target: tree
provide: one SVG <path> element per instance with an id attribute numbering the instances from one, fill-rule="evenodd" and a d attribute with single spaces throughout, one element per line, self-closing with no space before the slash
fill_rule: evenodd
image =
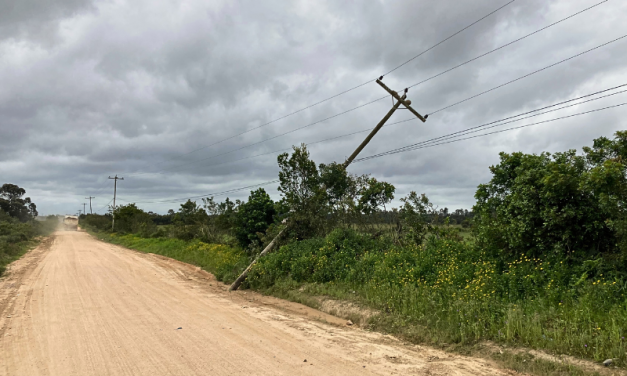
<path id="1" fill-rule="evenodd" d="M 320 178 L 320 184 L 326 189 L 326 199 L 329 205 L 336 210 L 346 210 L 347 200 L 351 200 L 351 193 L 355 191 L 355 178 L 349 175 L 343 165 L 334 162 L 329 164 L 319 164 Z"/>
<path id="2" fill-rule="evenodd" d="M 381 182 L 374 178 L 369 178 L 366 186 L 361 189 L 358 204 L 358 210 L 367 215 L 373 214 L 379 211 L 382 206 L 385 211 L 385 205 L 390 203 L 394 198 L 395 187 L 387 182 Z"/>
<path id="3" fill-rule="evenodd" d="M 247 202 L 240 204 L 236 216 L 236 236 L 238 240 L 243 247 L 247 247 L 252 243 L 260 241 L 260 234 L 264 234 L 268 228 L 273 222 L 273 218 L 275 214 L 275 208 L 274 203 L 270 197 L 262 187 L 252 192 L 251 193 Z"/>
<path id="4" fill-rule="evenodd" d="M 176 215 L 176 220 L 181 222 L 186 225 L 192 225 L 201 223 L 206 217 L 206 213 L 200 205 L 195 202 L 188 199 L 185 203 L 180 205 L 179 211 Z"/>
<path id="5" fill-rule="evenodd" d="M 26 192 L 23 188 L 13 184 L 4 184 L 0 189 L 0 209 L 7 213 L 10 216 L 14 217 L 23 222 L 25 222 L 34 218 L 38 215 L 35 204 L 31 201 L 30 197 L 22 198 Z"/>
<path id="6" fill-rule="evenodd" d="M 299 147 L 293 146 L 293 154 L 284 153 L 278 156 L 279 174 L 280 185 L 278 189 L 283 197 L 284 204 L 289 210 L 289 221 L 291 233 L 299 240 L 324 233 L 325 220 L 329 210 L 326 191 L 322 189 L 322 183 L 318 168 L 311 159 L 307 147 L 303 144 Z"/>
<path id="7" fill-rule="evenodd" d="M 611 214 L 604 223 L 616 234 L 618 246 L 622 252 L 623 258 L 627 258 L 627 212 L 625 208 L 627 201 L 627 131 L 617 131 L 613 140 L 603 137 L 594 140 L 592 147 L 584 147 L 585 156 L 590 168 L 587 178 L 583 185 L 597 197 L 604 212 Z"/>
<path id="8" fill-rule="evenodd" d="M 418 196 L 416 192 L 412 191 L 409 195 L 400 199 L 403 204 L 399 211 L 400 223 L 401 227 L 399 229 L 406 239 L 419 245 L 423 243 L 428 233 L 433 228 L 429 222 L 429 217 L 435 210 L 433 206 L 429 201 L 425 194 Z"/>
<path id="9" fill-rule="evenodd" d="M 475 220 L 479 243 L 496 254 L 512 257 L 522 255 L 537 256 L 550 254 L 584 259 L 614 253 L 618 250 L 617 243 L 626 237 L 627 222 L 624 207 L 627 189 L 625 181 L 626 171 L 624 161 L 627 154 L 627 132 L 618 132 L 614 140 L 603 138 L 595 140 L 592 148 L 584 148 L 584 155 L 578 155 L 574 149 L 562 153 L 533 155 L 518 153 L 500 153 L 500 164 L 490 167 L 493 176 L 489 183 L 480 185 L 476 193 Z"/>
<path id="10" fill-rule="evenodd" d="M 185 203 L 180 205 L 179 211 L 175 214 L 173 224 L 174 222 L 173 230 L 174 236 L 183 240 L 190 240 L 199 237 L 208 240 L 212 240 L 213 234 L 209 232 L 206 225 L 208 217 L 204 209 L 195 202 L 188 199 Z"/>
<path id="11" fill-rule="evenodd" d="M 227 197 L 224 202 L 216 203 L 213 197 L 208 198 L 203 198 L 203 205 L 208 215 L 213 226 L 221 230 L 229 230 L 236 226 L 236 214 L 241 202 L 240 200 L 232 201 Z"/>
<path id="12" fill-rule="evenodd" d="M 149 236 L 156 231 L 156 227 L 150 215 L 137 207 L 135 203 L 132 203 L 127 205 L 119 206 L 115 209 L 115 221 L 116 231 L 124 233 L 135 233 L 145 237 Z"/>

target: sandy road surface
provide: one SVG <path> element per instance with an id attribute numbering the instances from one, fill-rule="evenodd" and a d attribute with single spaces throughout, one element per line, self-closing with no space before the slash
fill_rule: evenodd
<path id="1" fill-rule="evenodd" d="M 230 294 L 209 274 L 189 265 L 154 255 L 140 253 L 97 241 L 84 232 L 57 232 L 53 238 L 14 263 L 0 282 L 0 375 L 331 375 L 388 375 L 392 374 L 441 375 L 504 375 L 510 373 L 496 368 L 487 361 L 448 354 L 429 348 L 405 345 L 391 337 L 344 326 L 344 321 L 300 305 L 245 292 Z"/>

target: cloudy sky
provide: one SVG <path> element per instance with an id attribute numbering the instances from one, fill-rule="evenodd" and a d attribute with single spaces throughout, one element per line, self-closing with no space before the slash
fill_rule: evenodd
<path id="1" fill-rule="evenodd" d="M 343 161 L 367 134 L 363 132 L 323 142 L 316 142 L 374 127 L 393 104 L 387 94 L 373 80 L 505 4 L 511 0 L 286 1 L 58 0 L 0 0 L 0 183 L 13 183 L 25 188 L 43 214 L 76 213 L 88 196 L 95 196 L 94 209 L 102 212 L 113 196 L 113 174 L 125 177 L 118 185 L 118 205 L 136 201 L 141 208 L 160 212 L 179 207 L 175 199 L 216 193 L 277 179 L 276 154 L 294 144 L 307 143 L 316 162 Z M 424 124 L 416 120 L 386 126 L 359 156 L 369 156 L 627 83 L 627 37 L 449 108 L 435 111 L 626 35 L 627 2 L 619 0 L 517 0 L 384 77 L 385 84 L 399 91 L 594 5 L 582 13 L 410 89 L 408 96 L 418 113 L 432 114 Z M 627 105 L 515 130 L 368 160 L 350 165 L 350 173 L 367 173 L 396 185 L 398 199 L 412 190 L 426 194 L 440 207 L 471 208 L 476 185 L 490 180 L 489 166 L 498 162 L 498 152 L 555 152 L 590 145 L 593 139 L 626 128 Z M 565 116 L 627 102 L 627 93 L 619 94 L 494 128 L 487 132 Z M 364 83 L 362 87 L 289 116 L 284 116 Z M 388 123 L 412 118 L 409 111 L 399 109 Z M 275 184 L 264 186 L 274 199 L 279 199 Z M 230 198 L 246 198 L 247 190 L 231 192 Z M 321 120 L 368 103 L 372 103 L 325 121 Z"/>

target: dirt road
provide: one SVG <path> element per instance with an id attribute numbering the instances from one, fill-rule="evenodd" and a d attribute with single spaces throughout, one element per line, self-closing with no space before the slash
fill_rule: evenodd
<path id="1" fill-rule="evenodd" d="M 403 344 L 394 338 L 344 325 L 345 321 L 306 307 L 249 292 L 227 293 L 224 286 L 207 273 L 189 265 L 153 255 L 140 253 L 97 241 L 84 232 L 57 232 L 54 237 L 13 264 L 0 282 L 0 375 L 339 375 L 504 375 L 510 373 L 497 369 L 487 361 L 449 354 L 429 348 Z"/>

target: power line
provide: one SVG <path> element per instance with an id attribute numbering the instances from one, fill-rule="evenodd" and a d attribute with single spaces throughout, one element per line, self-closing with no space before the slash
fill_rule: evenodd
<path id="1" fill-rule="evenodd" d="M 540 72 L 595 50 L 625 38 L 627 35 L 622 36 L 600 45 L 577 54 L 552 64 L 500 85 L 453 104 L 440 109 L 432 113 L 439 112 L 487 93 Z M 234 150 L 219 154 L 200 160 L 191 163 L 195 163 L 222 155 L 228 154 L 269 140 L 274 139 L 301 129 L 341 115 L 372 103 L 387 97 L 388 96 L 367 103 L 347 111 L 332 116 L 314 123 L 311 123 L 305 126 L 263 140 L 256 143 L 247 145 Z M 361 161 L 377 157 L 377 156 L 373 156 L 362 158 L 356 161 Z M 390 151 L 389 153 L 394 154 L 403 151 Z M 183 166 L 184 165 L 175 166 L 175 168 Z M 478 137 L 476 135 L 470 138 Z"/>
<path id="2" fill-rule="evenodd" d="M 372 82 L 372 79 L 344 91 L 307 106 L 270 121 L 263 124 L 240 133 L 226 138 L 208 145 L 180 155 L 182 156 L 196 152 L 242 135 L 284 119 L 291 116 L 338 97 L 342 95 L 362 87 Z M 464 31 L 485 19 L 514 2 L 516 0 L 513 0 L 500 7 L 446 38 L 416 55 L 384 74 L 387 75 L 393 72 L 417 58 L 428 52 Z"/>
<path id="3" fill-rule="evenodd" d="M 573 114 L 519 126 L 468 137 L 422 145 L 418 144 L 411 145 L 401 148 L 391 150 L 387 152 L 377 154 L 363 158 L 355 159 L 354 162 L 360 162 L 385 156 L 435 146 L 476 138 L 498 133 L 519 129 L 535 125 L 547 123 L 570 118 L 583 115 L 602 111 L 627 105 L 627 101 L 619 104 Z M 281 180 L 273 180 L 253 185 L 236 188 L 224 191 L 195 196 L 180 198 L 163 200 L 136 202 L 134 203 L 172 203 L 212 196 L 219 196 L 239 191 L 268 185 L 277 183 Z"/>
<path id="4" fill-rule="evenodd" d="M 372 80 L 369 80 L 360 84 L 319 101 L 282 116 L 274 119 L 258 126 L 239 133 L 220 140 L 208 145 L 177 155 L 176 158 L 184 156 L 214 146 L 223 142 L 243 135 L 253 131 L 299 113 L 321 104 L 364 86 L 372 82 Z M 475 21 L 421 52 L 385 73 L 381 77 L 388 75 L 412 61 L 437 47 L 466 30 L 513 3 L 516 0 L 512 0 L 503 5 Z"/>
<path id="5" fill-rule="evenodd" d="M 98 212 L 100 211 L 109 205 L 113 200 L 113 197 L 108 203 L 104 205 L 100 208 L 97 210 L 95 211 Z"/>
<path id="6" fill-rule="evenodd" d="M 274 154 L 291 150 L 293 148 L 289 147 L 288 148 L 284 148 L 245 157 L 238 159 L 233 160 L 229 160 L 221 162 L 203 166 L 204 168 L 211 167 L 215 167 L 226 164 L 233 163 L 263 156 Z M 367 128 L 361 130 L 328 138 L 312 142 L 306 143 L 308 146 L 320 143 L 322 143 L 350 136 L 361 133 L 372 131 L 372 128 Z M 408 119 L 399 121 L 387 124 L 384 127 L 403 123 L 417 119 L 415 117 Z"/>
<path id="7" fill-rule="evenodd" d="M 537 116 L 594 101 L 627 92 L 627 89 L 579 102 L 556 108 L 555 107 L 627 86 L 627 84 L 622 84 L 611 88 L 601 90 L 588 94 L 522 113 L 517 115 L 506 117 L 501 119 L 453 133 L 392 150 L 362 158 L 356 159 L 355 162 L 359 162 L 384 156 L 433 146 L 446 144 L 459 141 L 526 127 L 569 118 L 617 107 L 627 104 L 627 102 L 617 105 L 609 106 L 598 109 L 587 111 L 529 124 L 525 125 L 487 133 L 475 136 L 463 138 L 456 138 L 464 135 L 526 119 Z M 279 180 L 274 180 L 266 182 L 232 189 L 224 191 L 204 194 L 202 195 L 152 201 L 136 202 L 137 203 L 170 203 L 184 201 L 190 199 L 196 199 L 211 196 L 218 196 L 243 190 L 267 185 L 279 182 Z M 355 132 L 315 142 L 322 142 L 367 131 L 368 129 Z M 403 123 L 414 119 L 405 119 L 388 125 Z M 546 109 L 550 109 L 549 111 L 539 112 Z M 451 137 L 456 139 L 448 141 Z M 530 116 L 522 117 L 522 116 L 531 114 Z"/>
<path id="8" fill-rule="evenodd" d="M 414 147 L 411 145 L 401 148 L 395 149 L 389 151 L 358 159 L 354 162 L 360 162 L 385 156 L 415 150 L 461 141 L 485 136 L 523 128 L 535 125 L 547 123 L 574 117 L 592 113 L 627 105 L 627 101 L 623 103 L 578 113 L 564 116 L 543 121 L 528 124 L 487 133 L 463 138 L 459 138 L 447 141 L 426 144 L 424 145 L 418 145 Z"/>
<path id="9" fill-rule="evenodd" d="M 181 198 L 169 199 L 163 200 L 151 201 L 133 202 L 136 203 L 174 203 L 183 201 L 187 201 L 189 199 L 196 199 L 213 196 L 219 196 L 243 190 L 260 187 L 268 185 L 279 182 L 281 180 L 273 180 L 257 184 L 243 187 L 236 188 L 224 191 L 204 194 L 202 195 L 193 196 Z"/>
<path id="10" fill-rule="evenodd" d="M 333 115 L 325 118 L 291 130 L 259 141 L 254 143 L 250 144 L 225 152 L 217 154 L 204 158 L 184 163 L 165 169 L 150 173 L 162 173 L 172 171 L 180 168 L 180 167 L 205 161 L 220 156 L 229 154 L 253 146 L 269 141 L 306 128 L 340 116 L 377 102 L 387 98 L 387 95 L 374 100 Z M 138 173 L 136 174 L 128 174 L 131 175 L 142 175 L 148 173 Z"/>
<path id="11" fill-rule="evenodd" d="M 481 128 L 488 129 L 493 127 L 483 128 L 498 123 L 500 123 L 494 126 L 498 126 L 510 123 L 505 121 L 541 111 L 547 109 L 600 94 L 623 87 L 627 86 L 627 84 L 623 84 L 614 87 L 602 90 L 550 105 L 498 120 L 443 136 L 423 142 L 426 143 L 443 138 L 447 138 L 459 134 L 463 134 L 475 129 Z M 213 164 L 205 167 L 216 167 L 222 165 L 259 157 L 278 153 L 291 150 L 291 147 L 276 150 L 269 152 L 254 155 L 238 159 Z M 594 101 L 622 93 L 627 92 L 627 90 L 624 90 L 574 104 L 538 114 L 530 116 L 531 117 L 540 115 L 589 102 Z M 307 143 L 308 146 L 350 136 L 361 133 L 367 132 L 372 130 L 372 128 L 365 129 L 313 142 Z M 413 117 L 407 119 L 388 124 L 384 127 L 403 123 L 417 119 Z M 526 117 L 514 121 L 525 119 L 530 117 Z"/>
<path id="12" fill-rule="evenodd" d="M 432 76 L 414 84 L 408 87 L 412 88 L 419 85 L 450 72 L 456 69 L 472 62 L 488 55 L 525 39 L 558 24 L 583 13 L 610 0 L 604 0 L 600 2 L 582 10 L 559 20 L 514 40 L 500 46 L 466 61 Z M 436 112 L 432 112 L 432 114 Z"/>
<path id="13" fill-rule="evenodd" d="M 160 173 L 169 172 L 184 166 L 201 162 L 248 148 L 283 136 L 323 122 L 356 110 L 387 98 L 387 95 L 361 105 L 306 125 L 272 137 L 225 152 L 217 154 L 205 158 L 183 163 L 169 168 L 149 173 Z M 604 0 L 600 2 L 566 17 L 528 34 L 489 51 L 456 66 L 446 70 L 410 86 L 411 88 L 447 73 L 464 65 L 518 42 L 558 24 L 583 13 L 610 0 Z M 432 112 L 429 115 L 439 112 L 492 91 L 557 65 L 614 42 L 625 37 L 624 36 L 561 61 L 510 81 L 461 101 Z M 144 173 L 132 174 L 135 175 L 148 174 L 148 172 Z M 408 61 L 397 67 L 397 68 L 409 62 Z M 421 54 L 414 56 L 415 59 Z M 511 2 L 506 4 L 508 6 Z"/>
<path id="14" fill-rule="evenodd" d="M 387 75 L 395 71 L 405 65 L 429 51 L 433 49 L 471 27 L 492 15 L 500 10 L 513 3 L 516 0 L 512 0 L 493 11 L 453 34 L 436 44 L 416 55 L 384 74 L 383 76 Z"/>
<path id="15" fill-rule="evenodd" d="M 578 54 L 505 83 L 485 91 L 463 100 L 437 110 L 431 113 L 432 114 L 443 111 L 458 104 L 460 104 L 492 91 L 550 68 L 617 41 L 627 36 L 625 35 L 611 41 L 585 51 Z M 224 155 L 277 138 L 282 136 L 322 122 L 339 116 L 374 103 L 387 97 L 386 96 L 348 110 L 284 133 L 264 140 L 206 158 L 175 166 L 172 168 L 177 168 L 185 165 L 192 164 L 210 159 L 219 156 Z M 428 79 L 415 84 L 409 87 L 414 87 L 422 83 L 448 72 L 472 61 L 510 45 L 557 24 L 584 12 L 608 1 L 609 0 L 605 0 L 554 23 L 527 35 L 497 48 L 441 73 Z M 272 123 L 294 114 L 300 112 L 362 86 L 367 83 L 364 83 L 334 96 L 292 113 L 240 134 L 227 138 L 230 139 L 236 137 L 253 130 Z M 424 53 L 449 39 L 472 25 L 472 24 L 453 35 L 436 45 L 400 65 L 386 74 L 389 74 Z M 200 149 L 208 147 L 227 140 L 225 139 Z M 169 171 L 172 169 L 166 169 L 159 172 Z M 331 139 L 347 136 L 343 135 Z M 351 133 L 353 134 L 362 132 L 362 131 Z M 511 2 L 503 6 L 509 5 Z"/>
<path id="16" fill-rule="evenodd" d="M 426 143 L 434 140 L 468 132 L 471 130 L 485 127 L 497 123 L 501 123 L 505 121 L 551 108 L 564 104 L 579 100 L 617 89 L 623 87 L 627 86 L 627 84 L 623 84 L 614 87 L 598 91 L 571 99 L 515 115 L 474 127 L 456 132 L 449 135 L 439 137 L 434 139 L 423 142 Z M 241 161 L 291 150 L 291 147 L 288 147 L 245 157 L 238 159 L 225 161 L 205 166 L 203 167 L 207 168 L 217 167 L 222 165 Z M 320 140 L 312 142 L 306 143 L 309 146 L 351 136 L 357 134 L 367 132 L 372 130 L 372 128 L 367 128 L 361 130 Z M 627 90 L 609 94 L 601 97 L 559 108 L 551 111 L 556 111 L 565 108 L 570 107 L 597 100 L 622 93 L 627 91 Z M 385 125 L 385 127 L 403 123 L 417 119 L 413 117 Z M 516 121 L 524 119 L 528 117 L 516 120 Z M 532 116 L 538 116 L 539 114 Z"/>
<path id="17" fill-rule="evenodd" d="M 627 84 L 623 84 L 611 88 L 602 90 L 582 96 L 533 110 L 480 125 L 427 140 L 401 148 L 393 149 L 394 152 L 402 149 L 431 143 L 442 140 L 456 137 L 467 134 L 508 124 L 548 113 L 594 101 L 626 92 L 627 90 L 620 91 L 584 101 L 542 112 L 538 112 L 540 111 L 551 108 L 599 94 L 619 88 L 627 86 Z M 529 116 L 524 115 L 534 114 Z"/>
<path id="18" fill-rule="evenodd" d="M 542 68 L 534 71 L 525 75 L 492 88 L 462 100 L 446 106 L 430 113 L 429 115 L 431 115 L 448 109 L 459 104 L 463 103 L 500 88 L 523 79 L 558 65 L 593 51 L 603 47 L 627 37 L 627 34 L 622 36 L 577 54 Z"/>

